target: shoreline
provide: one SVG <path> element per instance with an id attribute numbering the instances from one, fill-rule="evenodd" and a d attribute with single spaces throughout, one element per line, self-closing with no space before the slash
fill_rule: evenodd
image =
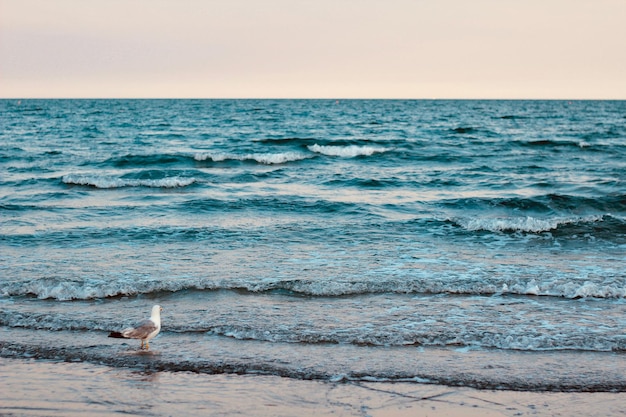
<path id="1" fill-rule="evenodd" d="M 481 390 L 472 388 L 404 382 L 338 382 L 299 380 L 269 375 L 201 374 L 185 372 L 146 372 L 124 368 L 114 368 L 82 362 L 71 363 L 28 359 L 0 358 L 0 385 L 8 388 L 2 395 L 0 403 L 0 415 L 39 416 L 100 416 L 121 414 L 165 416 L 174 415 L 211 415 L 232 416 L 236 415 L 275 416 L 314 415 L 390 417 L 423 415 L 434 416 L 495 416 L 544 415 L 617 416 L 626 413 L 626 393 L 544 392 Z"/>

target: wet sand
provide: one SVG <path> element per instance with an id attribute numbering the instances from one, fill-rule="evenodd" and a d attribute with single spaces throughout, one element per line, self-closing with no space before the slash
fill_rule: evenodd
<path id="1" fill-rule="evenodd" d="M 496 391 L 423 384 L 370 382 L 363 383 L 307 381 L 262 375 L 205 374 L 161 372 L 149 373 L 83 363 L 66 363 L 0 358 L 0 416 L 100 416 L 117 414 L 151 416 L 228 416 L 243 415 L 266 416 L 412 416 L 617 416 L 626 414 L 626 393 L 551 393 Z"/>

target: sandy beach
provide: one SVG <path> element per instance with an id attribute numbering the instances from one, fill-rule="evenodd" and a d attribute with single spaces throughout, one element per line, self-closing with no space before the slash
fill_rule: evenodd
<path id="1" fill-rule="evenodd" d="M 219 374 L 215 375 L 162 372 L 148 373 L 84 363 L 66 363 L 12 359 L 0 359 L 0 416 L 97 416 L 121 414 L 159 416 L 198 415 L 233 416 L 238 415 L 277 416 L 419 416 L 617 416 L 626 414 L 626 393 L 560 393 L 496 391 L 411 383 L 341 382 L 305 381 L 272 376 Z"/>

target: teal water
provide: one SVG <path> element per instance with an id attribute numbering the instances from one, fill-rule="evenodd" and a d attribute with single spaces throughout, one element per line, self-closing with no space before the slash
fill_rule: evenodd
<path id="1" fill-rule="evenodd" d="M 510 364 L 509 355 L 529 355 L 544 362 L 545 355 L 580 354 L 578 365 L 587 370 L 610 358 L 616 369 L 624 368 L 626 314 L 626 101 L 163 100 L 1 100 L 0 105 L 0 314 L 2 355 L 86 360 L 124 367 L 146 365 L 119 355 L 119 343 L 99 337 L 146 315 L 154 302 L 165 306 L 163 332 L 153 343 L 172 355 L 154 362 L 165 369 L 210 372 L 260 372 L 298 378 L 351 378 L 431 380 L 470 384 L 461 370 L 432 365 L 432 369 L 414 366 L 420 358 L 459 353 Z M 543 387 L 559 372 L 547 367 L 525 383 L 478 372 L 485 386 Z M 609 374 L 592 387 L 625 388 L 622 377 Z"/>

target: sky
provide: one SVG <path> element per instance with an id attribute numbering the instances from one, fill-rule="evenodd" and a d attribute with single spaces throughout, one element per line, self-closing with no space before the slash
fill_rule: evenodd
<path id="1" fill-rule="evenodd" d="M 626 99 L 626 0 L 0 0 L 0 98 L 162 98 L 381 98 Z"/>

